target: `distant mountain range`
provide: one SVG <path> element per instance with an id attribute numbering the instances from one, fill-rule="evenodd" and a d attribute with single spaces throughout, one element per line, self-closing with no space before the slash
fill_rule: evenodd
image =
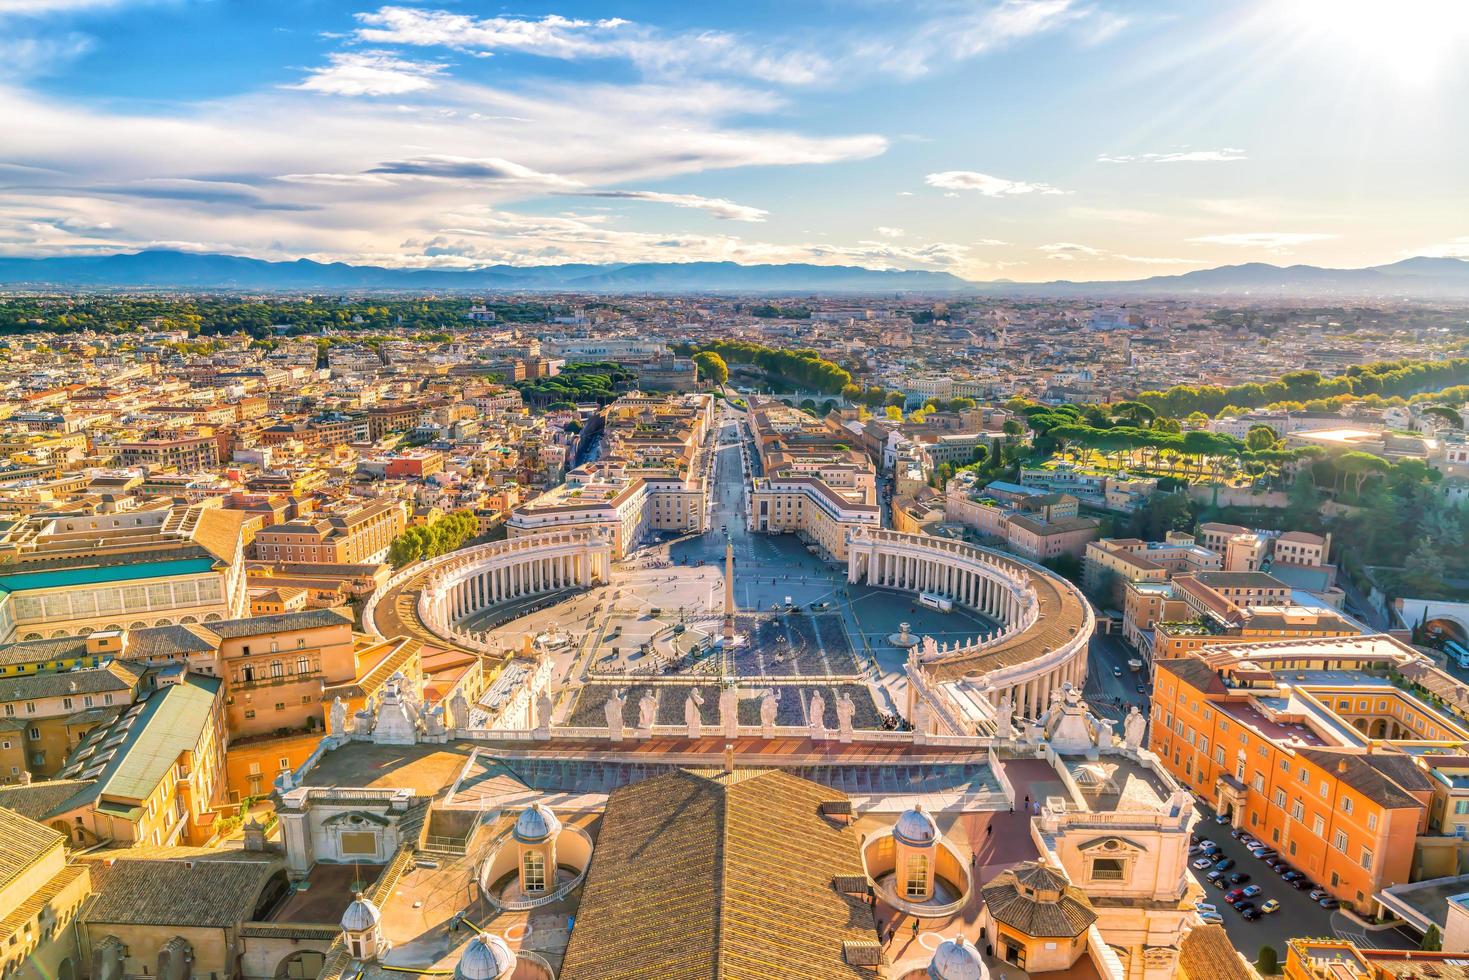
<path id="1" fill-rule="evenodd" d="M 1282 267 L 1264 263 L 1248 263 L 1130 281 L 1024 283 L 967 281 L 947 273 L 801 264 L 742 265 L 730 262 L 653 263 L 522 266 L 497 265 L 473 270 L 411 270 L 310 261 L 275 262 L 230 255 L 159 250 L 101 256 L 0 259 L 0 283 L 12 287 L 55 287 L 71 289 L 148 289 L 292 292 L 327 290 L 356 291 L 543 291 L 621 293 L 968 293 L 1034 297 L 1225 296 L 1344 298 L 1348 297 L 1469 298 L 1469 259 L 1417 257 L 1386 265 L 1355 269 L 1333 269 L 1302 265 Z"/>

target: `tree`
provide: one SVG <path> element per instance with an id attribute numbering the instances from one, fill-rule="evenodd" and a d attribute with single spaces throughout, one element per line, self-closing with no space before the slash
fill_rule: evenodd
<path id="1" fill-rule="evenodd" d="M 1264 945 L 1260 949 L 1257 957 L 1256 968 L 1261 975 L 1273 975 L 1277 973 L 1279 968 L 1277 951 L 1271 945 Z"/>
<path id="2" fill-rule="evenodd" d="M 1025 430 L 1025 425 L 1015 418 L 1005 419 L 1002 425 L 1002 431 L 1008 438 L 1012 440 L 1024 434 Z"/>
<path id="3" fill-rule="evenodd" d="M 1459 413 L 1453 409 L 1443 405 L 1434 405 L 1423 410 L 1422 415 L 1427 416 L 1435 416 L 1446 420 L 1453 427 L 1457 429 L 1463 429 L 1464 425 L 1463 419 Z"/>
<path id="4" fill-rule="evenodd" d="M 885 415 L 887 419 L 896 422 L 901 422 L 903 419 L 903 413 L 901 408 L 896 405 L 888 405 L 885 409 Z"/>
<path id="5" fill-rule="evenodd" d="M 1420 945 L 1421 950 L 1433 952 L 1442 950 L 1442 935 L 1436 924 L 1431 924 L 1424 935 Z"/>
<path id="6" fill-rule="evenodd" d="M 1443 562 L 1428 537 L 1422 537 L 1404 562 L 1404 569 L 1399 579 L 1399 591 L 1406 596 L 1432 598 L 1441 595 L 1445 587 L 1443 572 Z"/>
<path id="7" fill-rule="evenodd" d="M 1257 452 L 1274 448 L 1277 441 L 1276 431 L 1268 425 L 1257 424 L 1250 427 L 1246 435 L 1245 444 L 1246 448 L 1253 452 Z"/>
<path id="8" fill-rule="evenodd" d="M 729 371 L 726 363 L 720 355 L 713 351 L 702 351 L 692 356 L 700 378 L 715 385 L 723 385 L 728 381 Z"/>

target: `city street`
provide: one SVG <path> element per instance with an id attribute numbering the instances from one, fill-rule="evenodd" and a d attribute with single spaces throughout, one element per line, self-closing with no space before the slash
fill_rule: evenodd
<path id="1" fill-rule="evenodd" d="M 1136 655 L 1119 634 L 1106 634 L 1096 632 L 1090 642 L 1088 652 L 1088 675 L 1084 693 L 1094 710 L 1111 717 L 1125 717 L 1129 706 L 1136 705 L 1146 713 L 1149 705 L 1148 695 L 1135 690 L 1140 682 L 1146 686 L 1147 675 L 1143 672 L 1132 672 L 1126 662 Z"/>

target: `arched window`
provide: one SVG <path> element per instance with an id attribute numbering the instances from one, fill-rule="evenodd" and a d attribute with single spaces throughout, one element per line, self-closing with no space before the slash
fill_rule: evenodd
<path id="1" fill-rule="evenodd" d="M 297 658 L 296 667 L 296 673 L 301 674 L 305 674 L 310 672 L 310 664 L 309 659 L 305 657 Z"/>
<path id="2" fill-rule="evenodd" d="M 269 668 L 271 677 L 275 678 L 284 677 L 284 665 L 279 661 L 272 661 Z"/>
<path id="3" fill-rule="evenodd" d="M 927 854 L 916 854 L 909 857 L 905 884 L 906 897 L 922 899 L 927 894 L 928 858 Z"/>
<path id="4" fill-rule="evenodd" d="M 532 850 L 525 853 L 523 861 L 522 887 L 525 892 L 543 892 L 546 888 L 546 873 L 544 856 L 541 852 Z"/>

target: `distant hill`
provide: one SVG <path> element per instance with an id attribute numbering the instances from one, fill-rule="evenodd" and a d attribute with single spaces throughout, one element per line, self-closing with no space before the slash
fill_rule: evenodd
<path id="1" fill-rule="evenodd" d="M 964 293 L 1035 297 L 1232 296 L 1326 298 L 1422 298 L 1469 299 L 1469 259 L 1416 257 L 1386 265 L 1356 269 L 1332 269 L 1306 265 L 1280 266 L 1250 263 L 1128 281 L 1020 283 L 1011 281 L 969 282 L 947 273 L 791 263 L 757 265 L 717 262 L 493 266 L 472 270 L 400 269 L 298 260 L 275 262 L 230 255 L 158 250 L 100 256 L 0 259 L 0 285 L 83 289 L 151 288 L 155 289 L 293 291 L 333 290 L 352 291 L 545 291 L 621 293 Z"/>
<path id="2" fill-rule="evenodd" d="M 274 262 L 236 256 L 160 250 L 98 256 L 0 260 L 0 284 L 80 288 L 245 289 L 269 291 L 332 290 L 524 290 L 621 293 L 636 292 L 881 292 L 898 291 L 953 292 L 970 288 L 970 283 L 944 272 L 876 270 L 859 267 L 800 264 L 744 265 L 731 262 L 651 263 L 598 265 L 576 264 L 522 267 L 501 265 L 471 270 L 411 270 L 310 261 Z"/>
<path id="3" fill-rule="evenodd" d="M 1469 298 L 1469 260 L 1453 258 L 1415 257 L 1388 265 L 1356 269 L 1333 269 L 1306 265 L 1278 266 L 1266 263 L 1247 263 L 1129 281 L 1083 282 L 1058 281 L 1036 284 L 1008 282 L 974 284 L 982 292 L 1009 295 L 1064 296 L 1133 296 L 1198 295 L 1202 296 L 1363 297 Z"/>

